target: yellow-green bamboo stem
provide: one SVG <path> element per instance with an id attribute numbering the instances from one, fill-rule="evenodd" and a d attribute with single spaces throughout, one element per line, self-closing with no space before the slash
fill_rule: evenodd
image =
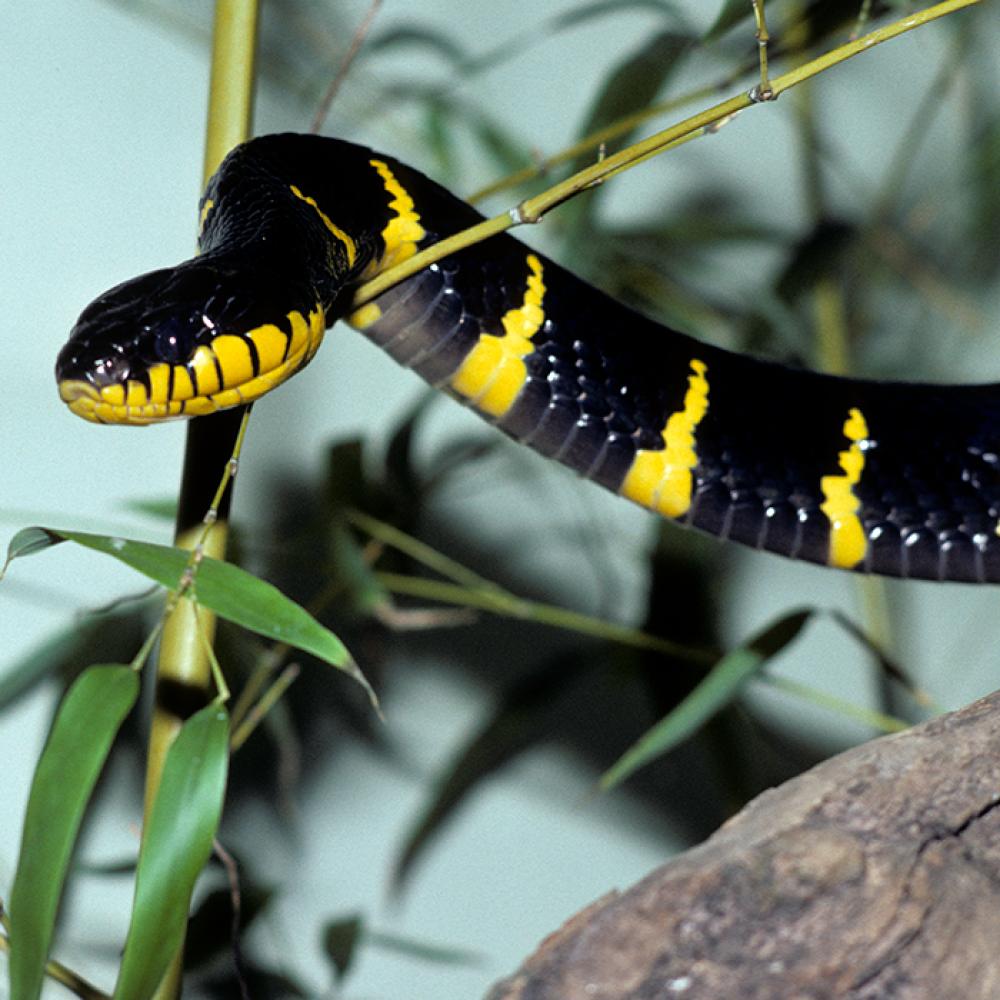
<path id="1" fill-rule="evenodd" d="M 147 819 L 157 792 L 167 752 L 192 705 L 208 697 L 212 675 L 210 651 L 215 629 L 215 618 L 204 609 L 197 610 L 188 597 L 178 599 L 164 623 L 157 673 L 157 694 L 148 746 L 145 810 Z M 217 0 L 216 4 L 204 169 L 206 182 L 229 150 L 250 136 L 258 9 L 257 0 Z M 221 470 L 218 466 L 198 468 L 195 456 L 206 454 L 227 454 L 235 440 L 235 425 L 232 418 L 192 420 L 188 426 L 184 480 L 182 485 L 176 544 L 193 549 L 200 544 L 202 554 L 224 559 L 227 534 L 225 515 L 206 525 L 190 516 L 204 488 L 191 485 L 214 480 Z M 171 1000 L 180 996 L 183 953 L 179 950 L 156 994 L 157 1000 Z"/>

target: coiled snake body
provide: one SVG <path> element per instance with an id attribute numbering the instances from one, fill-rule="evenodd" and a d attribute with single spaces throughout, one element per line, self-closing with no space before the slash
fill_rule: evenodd
<path id="1" fill-rule="evenodd" d="M 987 582 L 1000 580 L 1000 385 L 942 386 L 837 378 L 731 353 L 697 341 L 634 312 L 511 237 L 501 235 L 451 256 L 406 280 L 346 318 L 403 364 L 469 405 L 512 437 L 660 514 L 733 540 L 798 559 L 895 576 Z M 410 167 L 365 148 L 329 138 L 290 134 L 259 137 L 231 152 L 203 195 L 199 257 L 118 285 L 85 309 L 56 363 L 60 394 L 73 412 L 97 422 L 139 424 L 211 412 L 254 400 L 301 369 L 317 351 L 326 327 L 349 311 L 353 288 L 383 268 L 482 218 L 470 206 Z"/>

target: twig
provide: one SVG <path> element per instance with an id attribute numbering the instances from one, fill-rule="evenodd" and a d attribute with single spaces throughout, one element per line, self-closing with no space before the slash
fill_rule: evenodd
<path id="1" fill-rule="evenodd" d="M 755 35 L 757 43 L 760 74 L 760 82 L 751 92 L 754 100 L 758 102 L 772 100 L 775 96 L 770 85 L 768 74 L 768 45 L 770 38 L 766 23 L 764 7 L 764 0 L 751 0 L 755 22 Z"/>
<path id="2" fill-rule="evenodd" d="M 370 30 L 381 4 L 382 0 L 372 0 L 364 18 L 353 35 L 350 45 L 339 67 L 322 98 L 316 112 L 310 127 L 310 133 L 317 134 L 323 126 L 331 106 L 359 51 Z"/>
<path id="3" fill-rule="evenodd" d="M 94 986 L 82 976 L 57 961 L 51 959 L 46 962 L 45 969 L 46 976 L 54 981 L 59 983 L 83 1000 L 111 1000 L 110 996 Z M 9 952 L 10 948 L 8 936 L 0 933 L 0 952 Z"/>
<path id="4" fill-rule="evenodd" d="M 230 930 L 234 966 L 242 1000 L 251 1000 L 245 976 L 244 965 L 240 943 L 241 919 L 241 895 L 238 866 L 236 861 L 216 837 L 213 842 L 213 852 L 222 864 L 226 873 L 229 890 L 232 915 Z"/>
<path id="5" fill-rule="evenodd" d="M 595 163 L 537 196 L 527 199 L 505 212 L 439 242 L 380 274 L 356 290 L 351 308 L 356 309 L 374 299 L 396 284 L 446 256 L 522 224 L 538 222 L 550 210 L 601 180 L 630 167 L 697 131 L 716 124 L 757 103 L 751 93 L 735 96 L 600 161 Z M 788 90 L 846 60 L 910 30 L 958 10 L 978 4 L 981 0 L 945 0 L 932 7 L 894 22 L 789 71 L 770 81 L 771 101 Z"/>
<path id="6" fill-rule="evenodd" d="M 242 723 L 233 731 L 230 741 L 231 753 L 239 750 L 266 715 L 271 708 L 281 697 L 298 676 L 301 668 L 294 662 L 285 668 L 256 704 L 250 709 Z"/>

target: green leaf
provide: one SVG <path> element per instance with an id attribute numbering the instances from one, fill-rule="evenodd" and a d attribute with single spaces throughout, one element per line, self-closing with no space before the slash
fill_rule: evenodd
<path id="1" fill-rule="evenodd" d="M 150 497 L 128 500 L 123 505 L 124 509 L 130 512 L 173 523 L 176 518 L 178 506 L 176 498 L 170 497 Z"/>
<path id="2" fill-rule="evenodd" d="M 11 562 L 16 558 L 36 553 L 59 543 L 61 539 L 54 536 L 44 528 L 36 527 L 28 527 L 17 532 L 8 545 L 8 551 L 3 567 L 0 571 L 0 580 L 5 575 Z"/>
<path id="3" fill-rule="evenodd" d="M 377 577 L 371 566 L 365 559 L 361 548 L 348 528 L 340 517 L 331 524 L 331 551 L 338 579 L 345 586 L 352 607 L 361 613 L 372 614 L 376 609 L 389 607 L 393 604 L 391 594 Z"/>
<path id="4" fill-rule="evenodd" d="M 393 890 L 398 892 L 411 872 L 417 859 L 474 788 L 529 747 L 542 741 L 552 732 L 560 712 L 565 710 L 566 699 L 578 687 L 595 664 L 575 651 L 570 655 L 556 658 L 511 687 L 502 697 L 494 712 L 458 751 L 436 780 L 430 795 L 406 835 L 391 876 Z"/>
<path id="5" fill-rule="evenodd" d="M 343 980 L 353 963 L 363 934 L 363 918 L 357 914 L 352 915 L 328 922 L 323 931 L 323 947 L 333 965 L 335 978 L 339 982 Z"/>
<path id="6" fill-rule="evenodd" d="M 418 48 L 435 54 L 453 65 L 459 65 L 467 60 L 466 52 L 452 37 L 423 25 L 403 24 L 385 30 L 370 37 L 364 47 L 365 54 L 370 56 L 377 52 L 401 48 Z"/>
<path id="7" fill-rule="evenodd" d="M 703 37 L 703 42 L 708 45 L 726 33 L 738 23 L 752 15 L 752 8 L 749 0 L 725 0 L 715 20 Z"/>
<path id="8" fill-rule="evenodd" d="M 327 922 L 323 934 L 324 949 L 333 964 L 335 978 L 339 983 L 344 979 L 355 962 L 362 945 L 368 946 L 423 962 L 442 965 L 471 967 L 484 964 L 483 955 L 468 950 L 415 939 L 392 933 L 372 929 L 366 926 L 364 918 L 357 913 Z"/>
<path id="9" fill-rule="evenodd" d="M 691 37 L 671 31 L 663 31 L 652 36 L 617 65 L 605 78 L 602 86 L 579 133 L 580 138 L 588 137 L 648 106 L 658 95 L 671 74 L 680 64 L 681 58 L 693 43 Z M 574 199 L 562 212 L 563 223 L 567 228 L 567 240 L 570 245 L 588 247 L 597 243 L 591 233 L 595 208 L 602 191 L 600 186 Z M 634 126 L 613 138 L 610 144 L 614 150 L 628 145 L 638 126 Z M 576 158 L 571 167 L 572 173 L 593 164 L 597 154 L 590 152 Z"/>
<path id="10" fill-rule="evenodd" d="M 157 794 L 144 834 L 139 859 L 132 916 L 114 996 L 116 1000 L 144 1000 L 156 990 L 183 939 L 194 885 L 210 854 L 222 810 L 228 763 L 229 718 L 223 707 L 208 705 L 185 722 L 167 754 Z"/>
<path id="11" fill-rule="evenodd" d="M 86 807 L 117 732 L 139 693 L 138 675 L 125 665 L 92 666 L 74 683 L 63 700 L 35 772 L 26 815 L 18 864 L 10 901 L 10 973 L 11 996 L 24 1000 L 33 1000 L 39 995 L 68 865 Z"/>
<path id="12" fill-rule="evenodd" d="M 795 611 L 785 616 L 741 647 L 731 651 L 721 658 L 701 683 L 675 708 L 649 730 L 613 764 L 600 779 L 599 786 L 603 791 L 620 783 L 637 770 L 691 736 L 707 721 L 735 699 L 746 682 L 774 656 L 794 640 L 813 613 L 809 611 Z"/>
<path id="13" fill-rule="evenodd" d="M 647 39 L 641 47 L 626 58 L 608 75 L 579 134 L 586 136 L 645 107 L 655 98 L 670 75 L 679 65 L 680 59 L 693 43 L 689 36 L 670 31 L 658 33 Z M 626 145 L 634 129 L 616 138 L 615 145 Z M 577 160 L 574 170 L 583 168 L 592 158 Z"/>
<path id="14" fill-rule="evenodd" d="M 122 661 L 130 659 L 142 642 L 144 636 L 141 610 L 137 608 L 124 613 L 99 614 L 80 620 L 51 636 L 5 669 L 0 677 L 0 709 L 14 702 L 42 679 L 54 673 L 70 680 L 98 658 Z"/>
<path id="15" fill-rule="evenodd" d="M 369 930 L 364 934 L 364 942 L 374 948 L 416 959 L 423 962 L 442 965 L 471 967 L 485 964 L 484 955 L 474 951 L 415 939 L 383 931 Z"/>
<path id="16" fill-rule="evenodd" d="M 318 622 L 311 614 L 272 585 L 229 563 L 206 557 L 199 563 L 194 590 L 197 601 L 220 616 L 257 633 L 303 650 L 344 671 L 364 687 L 373 705 L 377 707 L 377 700 L 368 682 L 337 636 Z M 117 537 L 46 528 L 28 528 L 14 537 L 8 559 L 35 552 L 65 539 L 113 557 L 168 588 L 175 588 L 189 562 L 190 553 L 179 548 Z M 14 552 L 16 542 L 21 547 Z"/>
<path id="17" fill-rule="evenodd" d="M 681 12 L 676 4 L 659 0 L 593 0 L 593 2 L 578 5 L 552 19 L 551 26 L 556 30 L 563 30 L 578 26 L 591 20 L 609 15 L 616 15 L 625 10 L 649 10 L 660 13 L 666 18 L 677 21 L 681 21 Z"/>

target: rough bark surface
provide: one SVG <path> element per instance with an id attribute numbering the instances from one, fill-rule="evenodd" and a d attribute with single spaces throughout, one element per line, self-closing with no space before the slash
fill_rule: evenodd
<path id="1" fill-rule="evenodd" d="M 837 1000 L 998 1000 L 1000 991 L 1000 699 L 999 692 L 957 712 L 851 750 L 758 797 L 703 844 L 669 862 L 626 891 L 611 893 L 586 908 L 545 940 L 516 973 L 493 987 L 486 1000 Z"/>

